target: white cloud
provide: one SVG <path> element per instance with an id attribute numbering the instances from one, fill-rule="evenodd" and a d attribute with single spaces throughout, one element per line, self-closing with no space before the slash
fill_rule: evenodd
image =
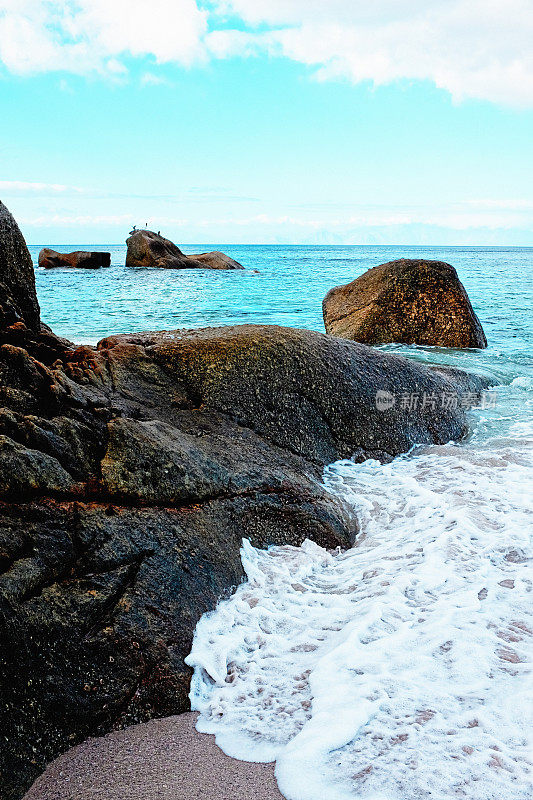
<path id="1" fill-rule="evenodd" d="M 61 226 L 72 227 L 126 226 L 131 226 L 134 215 L 128 214 L 116 215 L 94 215 L 86 214 L 74 215 L 56 214 L 52 215 L 46 214 L 41 215 L 29 216 L 22 215 L 18 219 L 19 224 L 43 228 L 52 228 Z"/>
<path id="2" fill-rule="evenodd" d="M 533 12 L 531 0 L 331 0 L 145 0 L 0 0 L 0 60 L 12 73 L 29 74 L 56 69 L 84 75 L 95 71 L 120 81 L 126 69 L 122 59 L 148 57 L 160 64 L 172 62 L 187 66 L 213 58 L 250 57 L 262 51 L 309 65 L 319 80 L 339 79 L 383 85 L 400 80 L 429 81 L 450 93 L 457 100 L 476 98 L 517 106 L 533 105 Z M 236 20 L 235 30 L 227 29 L 232 20 Z"/>
<path id="3" fill-rule="evenodd" d="M 141 87 L 146 87 L 162 85 L 171 86 L 171 82 L 169 81 L 163 76 L 148 71 L 143 74 L 140 80 Z"/>
<path id="4" fill-rule="evenodd" d="M 483 199 L 473 199 L 464 201 L 459 205 L 464 205 L 474 207 L 480 210 L 490 210 L 499 211 L 508 210 L 529 213 L 533 213 L 533 200 L 513 198 L 509 199 L 496 199 L 487 198 Z"/>
<path id="5" fill-rule="evenodd" d="M 195 0 L 121 0 L 0 0 L 0 59 L 8 70 L 17 74 L 28 74 L 56 70 L 61 70 L 79 74 L 87 74 L 94 71 L 120 77 L 127 70 L 119 58 L 126 56 L 151 56 L 159 63 L 174 61 L 188 66 L 202 57 L 201 39 L 207 28 L 207 13 L 197 7 Z"/>
<path id="6" fill-rule="evenodd" d="M 278 230 L 291 229 L 322 230 L 342 233 L 355 228 L 410 226 L 427 227 L 444 227 L 460 231 L 478 228 L 503 230 L 523 228 L 533 221 L 503 208 L 497 214 L 492 206 L 489 210 L 459 211 L 448 205 L 425 210 L 407 209 L 403 210 L 392 207 L 385 207 L 332 216 L 324 213 L 319 216 L 308 217 L 303 214 L 275 214 L 261 213 L 242 217 L 231 215 L 206 219 L 199 217 L 180 217 L 162 214 L 143 217 L 147 224 L 162 230 L 171 227 L 180 227 L 201 229 L 232 228 L 254 229 L 269 228 Z M 19 220 L 21 224 L 37 227 L 54 227 L 61 226 L 76 227 L 129 226 L 139 218 L 137 213 L 124 214 L 54 214 L 22 215 Z"/>
<path id="7" fill-rule="evenodd" d="M 289 58 L 317 68 L 317 77 L 322 80 L 343 77 L 355 82 L 367 81 L 380 85 L 403 79 L 428 80 L 451 93 L 454 99 L 477 98 L 514 105 L 527 105 L 533 103 L 533 12 L 531 0 L 375 0 L 371 3 L 352 0 L 231 0 L 223 5 L 253 25 L 266 24 L 278 29 L 267 33 L 267 43 Z"/>

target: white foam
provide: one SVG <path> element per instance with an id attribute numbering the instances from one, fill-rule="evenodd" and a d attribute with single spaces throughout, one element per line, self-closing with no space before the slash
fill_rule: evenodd
<path id="1" fill-rule="evenodd" d="M 198 625 L 189 662 L 195 669 L 191 692 L 192 707 L 200 712 L 198 730 L 216 734 L 216 741 L 228 755 L 251 761 L 277 760 L 276 774 L 281 791 L 290 800 L 451 800 L 529 800 L 533 794 L 528 729 L 531 725 L 531 577 L 527 563 L 533 492 L 528 445 L 513 440 L 488 447 L 430 447 L 389 464 L 340 462 L 326 469 L 326 484 L 354 502 L 363 526 L 359 545 L 346 553 L 329 553 L 308 541 L 301 548 L 277 547 L 264 553 L 243 542 L 242 559 L 249 580 Z"/>
<path id="2" fill-rule="evenodd" d="M 529 375 L 519 376 L 513 379 L 510 385 L 513 387 L 517 387 L 522 388 L 528 390 L 533 390 L 533 377 Z"/>

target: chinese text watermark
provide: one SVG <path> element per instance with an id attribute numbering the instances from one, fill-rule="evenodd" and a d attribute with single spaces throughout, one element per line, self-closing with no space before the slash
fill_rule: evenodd
<path id="1" fill-rule="evenodd" d="M 445 391 L 441 392 L 430 392 L 402 391 L 395 393 L 384 390 L 377 390 L 375 399 L 376 407 L 379 411 L 386 411 L 394 408 L 398 410 L 410 412 L 465 409 L 472 408 L 491 409 L 496 407 L 497 401 L 496 393 L 487 391 L 475 392 L 470 391 L 460 392 Z"/>

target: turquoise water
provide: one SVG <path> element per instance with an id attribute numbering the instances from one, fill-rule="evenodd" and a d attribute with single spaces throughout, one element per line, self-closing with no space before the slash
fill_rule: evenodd
<path id="1" fill-rule="evenodd" d="M 523 416 L 524 393 L 521 381 L 531 382 L 533 373 L 530 345 L 533 326 L 533 248 L 472 248 L 369 246 L 296 246 L 192 245 L 183 247 L 185 253 L 221 249 L 242 263 L 245 269 L 240 271 L 125 269 L 126 245 L 83 245 L 75 246 L 50 245 L 61 252 L 79 249 L 107 250 L 111 252 L 111 268 L 92 271 L 67 269 L 47 270 L 36 268 L 37 289 L 43 318 L 56 333 L 78 343 L 93 343 L 110 334 L 155 330 L 251 323 L 276 324 L 324 331 L 320 303 L 330 287 L 350 281 L 372 266 L 402 257 L 422 257 L 447 261 L 456 267 L 487 335 L 488 350 L 458 350 L 390 345 L 383 348 L 419 359 L 451 364 L 482 372 L 508 387 L 505 404 L 509 413 Z M 34 246 L 29 248 L 36 265 L 40 246 Z M 516 378 L 518 382 L 516 390 L 510 386 Z"/>
<path id="2" fill-rule="evenodd" d="M 490 343 L 527 352 L 526 335 L 531 333 L 533 313 L 533 248 L 450 248 L 358 246 L 295 246 L 193 245 L 184 248 L 185 253 L 221 249 L 245 265 L 245 271 L 230 271 L 125 269 L 125 245 L 51 245 L 59 251 L 79 249 L 110 250 L 112 267 L 93 272 L 64 269 L 52 271 L 36 269 L 37 288 L 43 317 L 57 333 L 79 341 L 92 342 L 111 333 L 257 322 L 300 327 L 323 331 L 321 300 L 331 287 L 352 280 L 372 266 L 401 257 L 423 257 L 447 261 L 456 267 L 483 325 Z M 40 246 L 29 247 L 36 265 Z"/>

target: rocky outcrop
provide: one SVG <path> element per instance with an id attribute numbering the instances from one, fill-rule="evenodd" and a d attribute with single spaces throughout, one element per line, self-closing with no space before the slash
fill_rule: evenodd
<path id="1" fill-rule="evenodd" d="M 190 255 L 188 259 L 198 262 L 201 267 L 212 269 L 219 269 L 240 270 L 245 268 L 241 264 L 225 254 L 219 251 L 212 251 L 212 252 Z"/>
<path id="2" fill-rule="evenodd" d="M 323 302 L 323 314 L 326 331 L 337 336 L 373 345 L 393 342 L 459 348 L 483 348 L 487 346 L 485 334 L 455 269 L 449 264 L 437 261 L 401 259 L 374 267 L 349 284 L 330 289 Z"/>
<path id="3" fill-rule="evenodd" d="M 103 267 L 109 267 L 111 262 L 111 254 L 107 252 L 91 251 L 76 251 L 68 253 L 60 253 L 48 248 L 43 248 L 39 254 L 38 263 L 39 267 L 49 269 L 62 267 L 66 268 L 97 269 Z"/>
<path id="4" fill-rule="evenodd" d="M 0 332 L 8 329 L 25 328 L 34 331 L 38 331 L 40 326 L 40 312 L 36 294 L 34 272 L 31 258 L 23 238 L 13 217 L 4 205 L 0 201 Z"/>
<path id="5" fill-rule="evenodd" d="M 161 407 L 163 395 L 172 393 L 174 408 L 182 407 L 181 416 L 190 416 L 194 407 L 204 415 L 211 413 L 224 415 L 283 449 L 321 466 L 339 458 L 376 456 L 387 460 L 409 449 L 414 442 L 444 442 L 462 437 L 466 430 L 462 409 L 443 414 L 440 408 L 426 407 L 425 414 L 413 413 L 398 402 L 385 414 L 376 407 L 376 392 L 384 391 L 399 399 L 402 395 L 415 393 L 440 396 L 443 392 L 464 391 L 474 387 L 463 385 L 462 380 L 473 382 L 479 388 L 479 381 L 457 371 L 439 372 L 408 359 L 379 352 L 365 346 L 310 331 L 272 326 L 243 325 L 231 327 L 148 333 L 109 337 L 98 343 L 98 354 L 111 360 L 115 385 L 131 391 L 130 382 L 139 386 L 138 366 L 151 370 L 145 380 L 142 397 Z M 162 374 L 173 376 L 172 383 L 162 383 Z M 230 463 L 235 464 L 234 455 L 230 454 Z"/>
<path id="6" fill-rule="evenodd" d="M 154 267 L 171 269 L 185 268 L 186 257 L 174 243 L 158 234 L 148 230 L 138 230 L 132 232 L 126 241 L 127 246 L 126 267 Z"/>
<path id="7" fill-rule="evenodd" d="M 398 402 L 381 412 L 376 406 L 376 393 L 426 392 L 430 395 L 480 389 L 479 380 L 451 371 L 440 372 L 354 343 L 311 332 L 262 325 L 108 337 L 95 348 L 73 346 L 41 324 L 28 252 L 13 220 L 2 206 L 0 220 L 0 305 L 4 310 L 0 330 L 0 718 L 3 740 L 0 775 L 6 798 L 17 798 L 50 759 L 85 737 L 138 721 L 187 710 L 190 670 L 184 665 L 197 619 L 243 578 L 238 549 L 244 535 L 259 547 L 282 543 L 299 544 L 307 536 L 327 548 L 352 545 L 358 527 L 349 508 L 321 486 L 323 464 L 343 456 L 389 458 L 418 442 L 442 442 L 461 437 L 466 429 L 463 408 L 431 406 L 410 409 Z"/>
<path id="8" fill-rule="evenodd" d="M 243 269 L 242 265 L 223 253 L 216 251 L 209 253 L 186 256 L 174 243 L 158 234 L 148 230 L 134 230 L 126 241 L 127 245 L 126 267 L 152 267 L 170 269 L 204 268 L 215 269 Z"/>

